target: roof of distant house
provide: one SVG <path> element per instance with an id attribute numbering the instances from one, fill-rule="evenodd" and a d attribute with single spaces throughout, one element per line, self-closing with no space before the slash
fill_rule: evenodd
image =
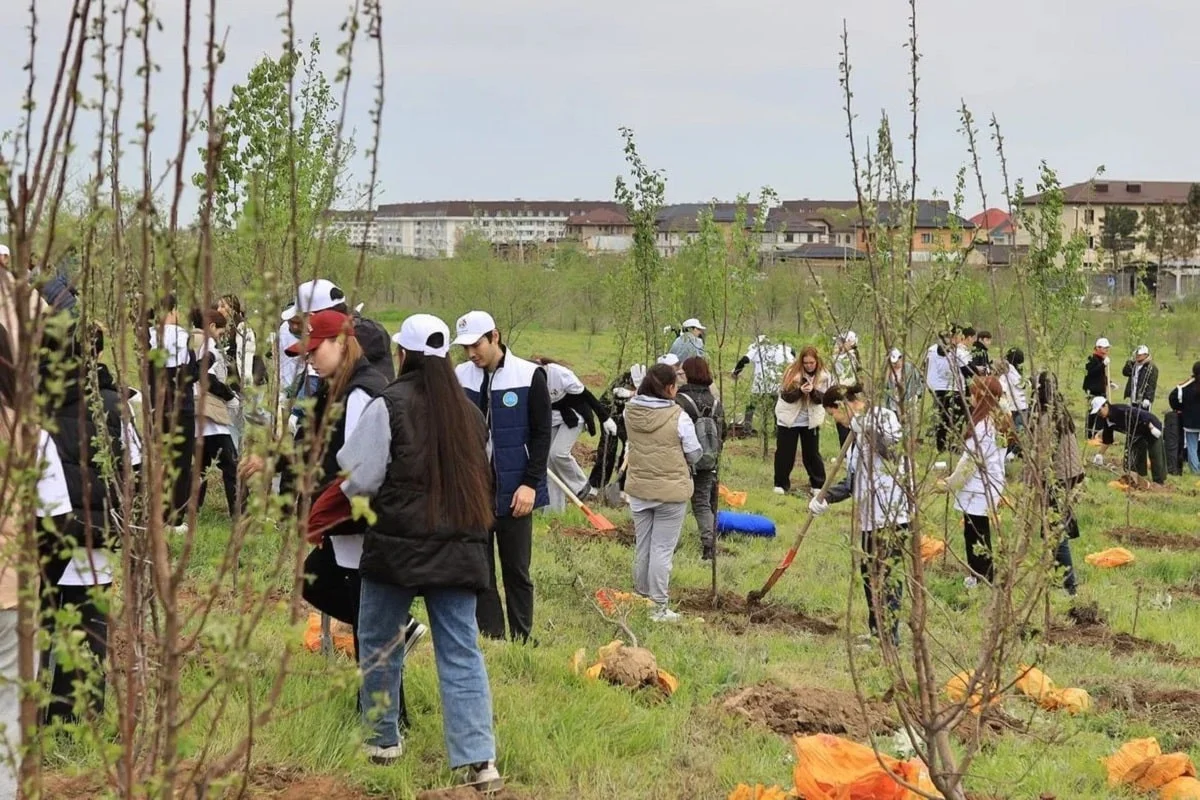
<path id="1" fill-rule="evenodd" d="M 803 244 L 793 249 L 778 251 L 777 257 L 785 259 L 830 260 L 842 261 L 847 260 L 857 260 L 867 257 L 864 252 L 854 247 L 840 245 L 820 243 L 812 243 L 810 244 Z"/>
<path id="2" fill-rule="evenodd" d="M 995 208 L 990 208 L 970 218 L 970 222 L 977 228 L 986 229 L 993 233 L 1002 233 L 1012 229 L 1011 216 L 1003 210 Z"/>
<path id="3" fill-rule="evenodd" d="M 699 231 L 699 217 L 705 212 L 711 210 L 714 222 L 721 223 L 732 223 L 736 221 L 739 203 L 688 203 L 664 206 L 655 218 L 658 229 L 683 232 Z M 745 209 L 747 228 L 754 224 L 758 211 L 757 204 L 746 204 Z"/>
<path id="4" fill-rule="evenodd" d="M 972 229 L 976 227 L 972 222 L 951 212 L 948 203 L 941 201 L 916 200 L 915 207 L 914 227 L 943 229 L 955 225 L 963 229 Z M 910 203 L 901 203 L 882 202 L 878 204 L 877 215 L 878 224 L 897 227 L 905 224 L 910 208 Z M 857 227 L 862 227 L 860 223 Z"/>
<path id="5" fill-rule="evenodd" d="M 581 214 L 571 216 L 566 221 L 566 225 L 581 226 L 598 226 L 629 225 L 630 221 L 624 212 L 608 208 L 597 208 Z"/>
<path id="6" fill-rule="evenodd" d="M 1063 187 L 1064 203 L 1075 205 L 1138 205 L 1185 204 L 1195 181 L 1137 181 L 1105 179 L 1098 179 Z M 1044 198 L 1044 194 L 1036 194 L 1024 199 L 1026 205 L 1038 204 Z"/>

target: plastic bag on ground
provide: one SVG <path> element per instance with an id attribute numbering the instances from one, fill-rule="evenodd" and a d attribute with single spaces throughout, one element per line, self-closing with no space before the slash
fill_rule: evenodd
<path id="1" fill-rule="evenodd" d="M 1135 561 L 1135 556 L 1127 549 L 1120 547 L 1114 547 L 1095 553 L 1086 555 L 1085 560 L 1088 564 L 1100 568 L 1112 568 L 1126 565 Z"/>
<path id="2" fill-rule="evenodd" d="M 1132 768 L 1122 779 L 1123 783 L 1132 785 L 1136 788 L 1147 791 L 1158 789 L 1181 777 L 1196 777 L 1196 771 L 1187 753 L 1172 753 L 1147 759 Z"/>
<path id="3" fill-rule="evenodd" d="M 869 747 L 827 734 L 794 738 L 797 761 L 793 771 L 794 793 L 808 800 L 916 800 L 921 796 L 908 790 L 896 780 L 896 776 L 934 797 L 942 797 L 932 783 L 925 764 L 918 759 L 903 762 L 884 755 L 879 756 Z"/>
<path id="4" fill-rule="evenodd" d="M 1042 699 L 1041 706 L 1048 710 L 1064 710 L 1073 715 L 1090 710 L 1090 696 L 1085 690 L 1078 688 L 1058 689 L 1050 693 Z"/>

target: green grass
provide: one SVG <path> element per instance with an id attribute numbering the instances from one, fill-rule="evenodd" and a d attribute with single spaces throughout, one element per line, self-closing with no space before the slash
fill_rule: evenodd
<path id="1" fill-rule="evenodd" d="M 850 690 L 845 636 L 786 635 L 755 627 L 739 636 L 690 616 L 680 625 L 658 626 L 635 614 L 632 626 L 663 667 L 680 677 L 681 690 L 665 704 L 571 675 L 567 662 L 579 646 L 593 651 L 618 633 L 589 606 L 579 587 L 630 589 L 631 551 L 611 542 L 581 543 L 550 532 L 551 516 L 538 517 L 532 574 L 537 587 L 536 648 L 483 642 L 493 691 L 500 765 L 510 784 L 530 797 L 592 800 L 639 797 L 724 798 L 737 782 L 792 785 L 789 742 L 720 712 L 718 698 L 735 688 L 768 680 L 785 685 Z M 407 798 L 426 788 L 449 785 L 431 648 L 423 642 L 405 670 L 412 726 L 402 763 L 388 768 L 369 766 L 358 753 L 360 734 L 354 710 L 353 668 L 346 662 L 300 651 L 288 677 L 278 719 L 256 734 L 255 761 L 336 776 L 374 796 Z M 1005 710 L 1034 722 L 1029 735 L 1007 734 L 981 752 L 966 786 L 972 792 L 1016 799 L 1052 793 L 1062 800 L 1120 796 L 1107 787 L 1099 760 L 1131 737 L 1158 735 L 1165 749 L 1183 745 L 1200 762 L 1197 734 L 1181 737 L 1153 716 L 1098 709 L 1075 718 L 1035 710 L 1022 698 L 1008 697 Z M 1131 630 L 1139 582 L 1144 587 L 1136 635 L 1172 645 L 1187 656 L 1200 659 L 1200 597 L 1176 592 L 1170 610 L 1151 609 L 1148 598 L 1169 587 L 1200 583 L 1197 553 L 1136 549 L 1137 563 L 1121 570 L 1100 571 L 1083 564 L 1083 555 L 1114 544 L 1103 532 L 1125 523 L 1126 498 L 1104 485 L 1111 476 L 1092 471 L 1079 510 L 1083 536 L 1073 544 L 1083 601 L 1096 600 L 1116 631 Z M 851 574 L 848 509 L 843 506 L 817 521 L 796 561 L 769 599 L 836 622 L 853 635 L 866 630 L 858 579 Z M 757 441 L 731 443 L 722 482 L 750 493 L 746 510 L 771 516 L 782 532 L 777 540 L 733 539 L 718 566 L 721 587 L 740 595 L 760 585 L 778 561 L 806 513 L 803 501 L 772 495 L 770 463 L 760 460 Z M 1025 658 L 1036 660 L 1059 685 L 1102 691 L 1136 681 L 1200 690 L 1200 670 L 1156 660 L 1150 655 L 1117 656 L 1092 648 L 1029 645 Z M 955 654 L 966 655 L 981 634 L 980 593 L 968 597 L 958 575 L 933 574 L 929 589 L 945 611 L 936 614 L 935 630 Z M 530 329 L 517 340 L 516 352 L 548 354 L 571 363 L 580 375 L 604 375 L 612 354 L 608 338 Z M 1133 524 L 1194 537 L 1200 518 L 1197 497 L 1180 493 L 1132 501 Z M 265 692 L 274 676 L 275 654 L 299 637 L 280 610 L 258 629 L 243 692 Z M 228 535 L 216 492 L 201 520 L 195 580 L 211 580 L 213 563 Z M 675 562 L 672 588 L 708 586 L 708 566 L 700 561 L 694 524 L 689 518 Z M 193 725 L 183 745 L 190 753 L 206 739 L 217 754 L 244 735 L 243 713 L 231 710 L 210 737 Z M 1191 357 L 1179 358 L 1162 342 L 1159 408 Z M 271 560 L 280 541 L 266 531 L 251 542 L 245 558 L 249 575 Z M 184 671 L 185 692 L 195 694 L 210 676 L 203 658 L 193 658 Z M 878 695 L 889 682 L 877 660 L 863 657 L 865 686 Z M 938 536 L 943 531 L 943 501 L 938 497 L 927 510 L 926 522 Z M 961 557 L 963 548 L 958 518 L 951 510 L 949 544 Z M 831 426 L 821 437 L 827 457 L 837 449 Z M 1070 603 L 1060 591 L 1051 600 L 1060 619 Z M 1174 487 L 1191 490 L 1194 479 L 1171 477 Z M 1065 371 L 1062 384 L 1072 388 L 1079 376 Z M 845 608 L 850 593 L 855 605 L 847 621 Z M 616 522 L 628 512 L 604 510 Z M 1101 329 L 1105 321 L 1092 318 L 1089 329 Z M 573 512 L 566 515 L 574 525 L 584 521 Z"/>

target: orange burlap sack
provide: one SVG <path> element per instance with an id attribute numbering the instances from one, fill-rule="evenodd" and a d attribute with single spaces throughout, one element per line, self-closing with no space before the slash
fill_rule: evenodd
<path id="1" fill-rule="evenodd" d="M 718 485 L 718 491 L 719 497 L 729 506 L 735 508 L 741 508 L 746 504 L 748 495 L 746 491 L 733 491 L 722 485 Z"/>
<path id="2" fill-rule="evenodd" d="M 1028 665 L 1020 665 L 1019 669 L 1021 673 L 1015 684 L 1016 688 L 1025 695 L 1040 703 L 1049 695 L 1057 691 L 1054 682 L 1042 671 Z"/>
<path id="3" fill-rule="evenodd" d="M 354 658 L 355 654 L 353 634 L 349 627 L 335 620 L 331 625 L 331 633 L 334 649 Z M 319 652 L 321 648 L 321 618 L 319 613 L 314 612 L 309 615 L 304 636 L 304 646 L 311 652 Z"/>
<path id="4" fill-rule="evenodd" d="M 946 551 L 946 544 L 943 540 L 932 537 L 922 537 L 920 547 L 921 559 L 923 563 L 928 563 Z"/>
<path id="5" fill-rule="evenodd" d="M 1115 786 L 1123 783 L 1126 775 L 1135 767 L 1145 760 L 1161 755 L 1161 749 L 1156 739 L 1154 737 L 1129 741 L 1112 755 L 1102 760 L 1107 772 L 1109 786 Z"/>
<path id="6" fill-rule="evenodd" d="M 1194 777 L 1180 777 L 1168 783 L 1160 789 L 1159 800 L 1200 800 L 1200 780 Z"/>
<path id="7" fill-rule="evenodd" d="M 728 796 L 728 800 L 788 800 L 795 796 L 786 792 L 778 786 L 766 787 L 760 783 L 752 787 L 745 784 L 739 784 Z"/>
<path id="8" fill-rule="evenodd" d="M 1100 568 L 1111 568 L 1123 566 L 1135 562 L 1135 557 L 1128 549 L 1116 547 L 1095 553 L 1086 555 L 1085 560 L 1088 564 Z"/>
<path id="9" fill-rule="evenodd" d="M 921 796 L 908 790 L 896 781 L 896 776 L 935 797 L 942 797 L 933 784 L 924 763 L 918 759 L 902 762 L 887 756 L 877 757 L 871 748 L 831 735 L 819 734 L 794 739 L 797 762 L 793 771 L 795 786 L 793 792 L 807 800 L 916 800 Z"/>
<path id="10" fill-rule="evenodd" d="M 1173 753 L 1148 758 L 1133 767 L 1122 779 L 1122 783 L 1129 784 L 1141 790 L 1148 791 L 1158 789 L 1181 777 L 1196 777 L 1196 771 L 1187 753 Z"/>
<path id="11" fill-rule="evenodd" d="M 972 678 L 972 672 L 961 672 L 950 679 L 945 686 L 946 695 L 953 702 L 958 703 L 966 700 L 967 688 Z M 971 696 L 969 710 L 976 714 L 982 713 L 983 708 L 982 695 L 978 690 Z M 987 705 L 995 705 L 999 702 L 999 698 L 994 695 Z"/>

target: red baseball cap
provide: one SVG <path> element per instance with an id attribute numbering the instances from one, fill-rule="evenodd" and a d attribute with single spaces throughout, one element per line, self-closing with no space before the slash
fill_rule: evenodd
<path id="1" fill-rule="evenodd" d="M 307 319 L 307 337 L 285 349 L 285 353 L 290 356 L 297 356 L 310 353 L 316 349 L 323 341 L 344 335 L 352 337 L 356 335 L 351 317 L 338 311 L 330 310 L 324 310 L 310 314 Z"/>

